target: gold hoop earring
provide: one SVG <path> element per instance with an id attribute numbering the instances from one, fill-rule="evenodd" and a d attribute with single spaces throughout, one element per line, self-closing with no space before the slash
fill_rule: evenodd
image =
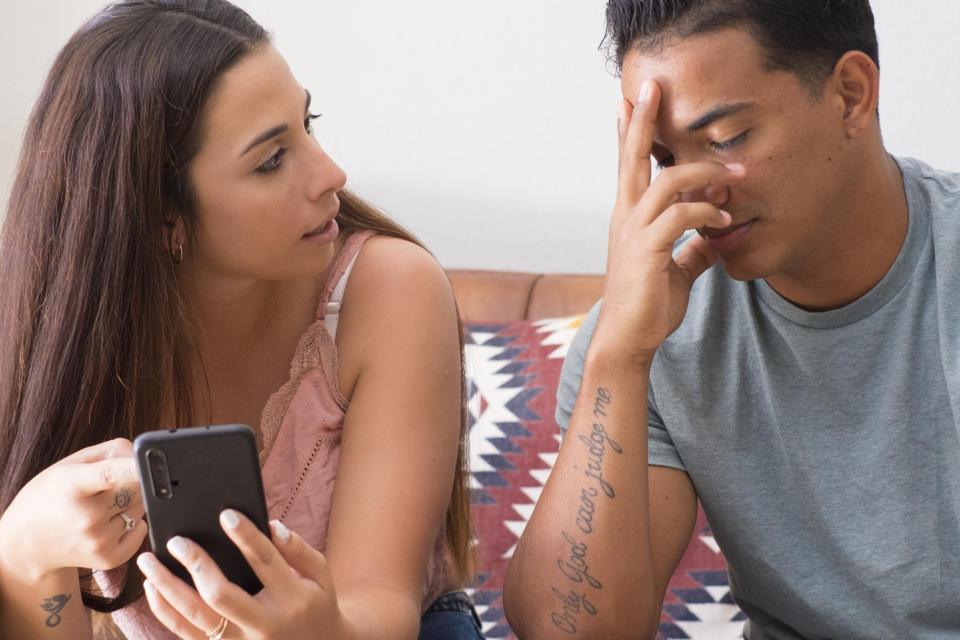
<path id="1" fill-rule="evenodd" d="M 178 243 L 177 249 L 171 249 L 171 255 L 172 259 L 175 264 L 181 264 L 183 257 L 183 247 L 182 243 Z"/>

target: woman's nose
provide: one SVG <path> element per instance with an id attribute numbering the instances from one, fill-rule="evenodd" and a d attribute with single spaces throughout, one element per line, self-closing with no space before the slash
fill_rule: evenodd
<path id="1" fill-rule="evenodd" d="M 343 169 L 333 161 L 331 157 L 317 145 L 316 152 L 311 160 L 308 195 L 311 200 L 317 199 L 331 192 L 339 191 L 346 185 L 347 177 Z"/>

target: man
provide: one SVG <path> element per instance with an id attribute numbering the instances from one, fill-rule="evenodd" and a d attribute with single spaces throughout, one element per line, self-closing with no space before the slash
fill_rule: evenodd
<path id="1" fill-rule="evenodd" d="M 728 562 L 732 594 L 749 619 L 743 633 L 751 640 L 810 638 L 960 638 L 960 177 L 886 154 L 879 130 L 877 44 L 869 0 L 610 0 L 607 11 L 609 36 L 622 78 L 619 187 L 611 224 L 604 301 L 586 320 L 565 364 L 558 396 L 558 422 L 568 430 L 558 460 L 510 565 L 504 599 L 509 620 L 521 638 L 650 638 L 656 634 L 666 585 L 692 534 L 698 497 Z M 663 168 L 651 183 L 651 153 Z"/>

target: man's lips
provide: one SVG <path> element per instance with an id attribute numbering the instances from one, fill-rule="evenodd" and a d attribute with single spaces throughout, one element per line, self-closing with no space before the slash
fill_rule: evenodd
<path id="1" fill-rule="evenodd" d="M 717 228 L 705 226 L 698 229 L 698 233 L 707 240 L 713 250 L 718 251 L 729 250 L 740 244 L 747 236 L 756 221 L 755 219 L 743 223 L 731 225 L 724 228 Z"/>

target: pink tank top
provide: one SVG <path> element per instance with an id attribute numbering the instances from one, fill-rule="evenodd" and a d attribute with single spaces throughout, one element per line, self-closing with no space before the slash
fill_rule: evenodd
<path id="1" fill-rule="evenodd" d="M 297 532 L 316 550 L 325 551 L 331 505 L 339 459 L 341 436 L 348 401 L 339 390 L 337 350 L 334 341 L 340 305 L 353 263 L 363 244 L 373 235 L 371 230 L 350 235 L 334 263 L 320 301 L 315 321 L 300 339 L 291 364 L 289 380 L 270 397 L 262 413 L 261 426 L 263 446 L 260 457 L 269 518 L 281 520 L 290 529 Z M 152 614 L 144 597 L 112 614 L 114 622 L 130 640 L 176 638 Z M 421 613 L 443 592 L 451 576 L 452 560 L 447 546 L 445 532 L 440 530 L 427 566 L 427 576 L 421 606 Z M 125 571 L 125 566 L 95 575 L 105 593 L 116 594 Z"/>

